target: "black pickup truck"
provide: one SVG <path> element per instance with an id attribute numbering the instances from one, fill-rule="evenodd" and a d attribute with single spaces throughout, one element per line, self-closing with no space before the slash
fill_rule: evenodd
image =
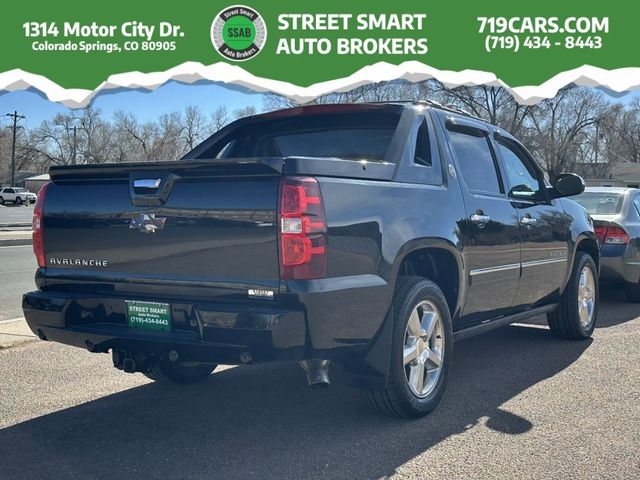
<path id="1" fill-rule="evenodd" d="M 36 274 L 37 291 L 24 294 L 23 309 L 29 326 L 41 338 L 112 355 L 114 366 L 129 373 L 140 372 L 155 380 L 188 384 L 206 378 L 220 364 L 243 364 L 282 360 L 300 361 L 311 386 L 329 385 L 329 367 L 339 363 L 347 382 L 361 389 L 372 406 L 385 413 L 408 417 L 424 416 L 441 399 L 452 360 L 453 341 L 545 313 L 552 332 L 567 339 L 589 338 L 597 321 L 599 250 L 591 219 L 583 208 L 564 197 L 581 193 L 585 187 L 579 176 L 562 174 L 551 187 L 526 149 L 507 132 L 460 111 L 426 102 L 377 104 L 305 106 L 249 117 L 230 124 L 202 143 L 180 161 L 51 167 L 51 182 L 41 189 L 35 211 L 33 244 L 39 267 Z"/>

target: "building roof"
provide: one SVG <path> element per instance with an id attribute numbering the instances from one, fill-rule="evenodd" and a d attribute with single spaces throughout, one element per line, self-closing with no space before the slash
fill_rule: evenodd
<path id="1" fill-rule="evenodd" d="M 37 175 L 26 178 L 24 181 L 30 180 L 35 181 L 48 181 L 51 179 L 50 178 L 49 174 L 39 174 L 41 175 Z"/>
<path id="2" fill-rule="evenodd" d="M 629 191 L 634 190 L 638 190 L 633 188 L 625 187 L 586 187 L 584 192 L 605 193 L 616 193 L 623 194 Z"/>

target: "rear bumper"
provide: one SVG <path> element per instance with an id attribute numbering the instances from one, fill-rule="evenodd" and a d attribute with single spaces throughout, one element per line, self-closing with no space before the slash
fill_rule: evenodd
<path id="1" fill-rule="evenodd" d="M 617 256 L 601 256 L 601 268 L 600 279 L 610 282 L 619 282 L 623 281 L 633 283 L 640 283 L 640 256 L 630 256 L 625 254 Z"/>
<path id="2" fill-rule="evenodd" d="M 32 331 L 40 338 L 87 349 L 96 352 L 104 352 L 115 349 L 166 356 L 169 351 L 177 351 L 183 361 L 235 364 L 246 362 L 248 358 L 255 362 L 279 360 L 299 360 L 305 358 L 306 319 L 304 311 L 256 304 L 219 304 L 171 302 L 173 327 L 171 332 L 156 332 L 133 329 L 127 326 L 125 300 L 132 299 L 120 297 L 99 297 L 75 293 L 34 291 L 23 295 L 23 308 L 26 320 Z M 148 298 L 135 298 L 141 300 L 166 302 L 166 299 Z"/>

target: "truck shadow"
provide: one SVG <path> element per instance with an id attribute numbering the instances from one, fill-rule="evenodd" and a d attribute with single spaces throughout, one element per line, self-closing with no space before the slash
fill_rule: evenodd
<path id="1" fill-rule="evenodd" d="M 398 467 L 446 439 L 479 424 L 512 435 L 519 435 L 536 427 L 530 421 L 500 408 L 504 403 L 536 384 L 560 372 L 579 358 L 591 342 L 567 342 L 553 338 L 546 329 L 528 326 L 510 326 L 488 335 L 458 342 L 448 390 L 440 406 L 428 417 L 413 422 L 378 416 L 366 409 L 357 392 L 336 383 L 330 390 L 310 391 L 304 384 L 304 378 L 297 365 L 276 364 L 228 369 L 215 374 L 203 384 L 181 388 L 169 388 L 154 384 L 146 384 L 0 430 L 1 478 L 121 478 L 135 476 L 147 478 L 316 478 L 320 477 L 362 479 L 390 476 Z"/>
<path id="2" fill-rule="evenodd" d="M 634 319 L 640 314 L 640 304 L 627 301 L 623 287 L 619 285 L 600 285 L 600 305 L 597 328 L 604 328 L 618 325 Z"/>

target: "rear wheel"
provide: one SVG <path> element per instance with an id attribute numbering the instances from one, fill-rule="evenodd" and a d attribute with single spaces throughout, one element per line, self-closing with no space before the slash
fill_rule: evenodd
<path id="1" fill-rule="evenodd" d="M 144 373 L 145 376 L 159 383 L 172 384 L 188 384 L 198 382 L 207 379 L 218 365 L 202 364 L 188 365 L 171 362 L 165 358 L 156 362 L 154 366 L 149 371 Z"/>
<path id="2" fill-rule="evenodd" d="M 409 418 L 416 418 L 426 415 L 436 407 L 443 395 L 447 379 L 449 366 L 452 358 L 452 325 L 447 303 L 441 290 L 434 282 L 418 277 L 403 277 L 400 281 L 387 320 L 393 322 L 393 334 L 388 385 L 385 390 L 363 390 L 364 397 L 375 410 L 388 415 Z"/>
<path id="3" fill-rule="evenodd" d="M 599 298 L 597 269 L 591 256 L 583 252 L 577 252 L 572 272 L 569 281 L 561 298 L 557 309 L 547 315 L 549 327 L 554 334 L 563 338 L 576 340 L 589 338 L 596 326 Z"/>
<path id="4" fill-rule="evenodd" d="M 3 205 L 5 204 L 5 201 L 3 197 L 0 197 L 0 204 Z"/>
<path id="5" fill-rule="evenodd" d="M 625 286 L 625 294 L 628 301 L 633 302 L 640 302 L 640 284 L 628 282 L 626 282 L 624 288 Z"/>

